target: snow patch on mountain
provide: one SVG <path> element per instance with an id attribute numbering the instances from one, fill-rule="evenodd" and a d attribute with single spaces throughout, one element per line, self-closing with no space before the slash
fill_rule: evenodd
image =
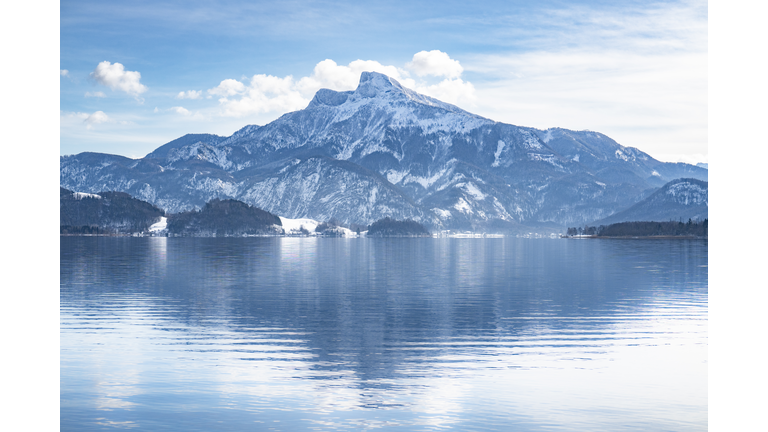
<path id="1" fill-rule="evenodd" d="M 78 192 L 73 192 L 73 197 L 78 200 L 81 200 L 85 198 L 89 198 L 102 199 L 102 196 L 101 196 L 97 194 Z"/>
<path id="2" fill-rule="evenodd" d="M 469 182 L 467 183 L 458 183 L 453 187 L 461 189 L 478 201 L 486 199 L 486 195 L 481 192 L 473 183 Z"/>
<path id="3" fill-rule="evenodd" d="M 547 154 L 529 153 L 528 155 L 530 160 L 535 161 L 539 161 L 548 163 L 560 169 L 564 169 L 562 165 L 557 161 L 557 157 L 551 154 Z"/>
<path id="4" fill-rule="evenodd" d="M 634 160 L 634 156 L 630 152 L 628 155 L 628 152 L 626 153 L 620 149 L 616 149 L 615 154 L 616 158 L 626 161 Z"/>
<path id="5" fill-rule="evenodd" d="M 493 197 L 494 205 L 495 208 L 500 219 L 507 221 L 511 221 L 514 220 L 513 218 L 506 210 L 499 200 L 495 197 Z"/>
<path id="6" fill-rule="evenodd" d="M 408 175 L 410 173 L 407 171 L 398 171 L 390 169 L 391 170 L 388 170 L 384 173 L 387 179 L 390 183 L 395 184 L 399 183 L 402 179 Z"/>
<path id="7" fill-rule="evenodd" d="M 377 143 L 370 145 L 366 146 L 364 150 L 361 152 L 360 157 L 364 157 L 370 154 L 377 152 L 392 154 L 392 156 L 400 162 L 402 161 L 404 154 L 396 152 L 384 146 L 377 142 Z"/>
<path id="8" fill-rule="evenodd" d="M 499 165 L 499 158 L 505 146 L 505 142 L 501 140 L 499 140 L 497 144 L 497 148 L 494 154 L 494 158 L 495 158 L 494 162 L 492 163 L 492 167 L 498 167 Z"/>
<path id="9" fill-rule="evenodd" d="M 467 201 L 460 197 L 456 203 L 453 207 L 457 210 L 463 213 L 468 214 L 474 214 L 474 213 L 471 208 Z"/>
<path id="10" fill-rule="evenodd" d="M 674 198 L 674 200 L 680 204 L 687 205 L 708 205 L 708 191 L 696 184 L 685 182 L 670 185 L 665 194 L 669 195 Z"/>
<path id="11" fill-rule="evenodd" d="M 526 130 L 520 129 L 520 132 L 524 139 L 524 146 L 530 150 L 540 150 L 543 148 L 536 136 L 530 132 Z"/>
<path id="12" fill-rule="evenodd" d="M 439 171 L 433 175 L 425 177 L 421 176 L 414 176 L 409 174 L 403 181 L 403 184 L 413 183 L 417 183 L 426 189 L 428 188 L 442 177 L 446 172 L 449 168 L 444 168 Z"/>
<path id="13" fill-rule="evenodd" d="M 452 217 L 452 213 L 450 211 L 438 208 L 432 208 L 431 211 L 435 213 L 438 217 L 444 220 Z"/>

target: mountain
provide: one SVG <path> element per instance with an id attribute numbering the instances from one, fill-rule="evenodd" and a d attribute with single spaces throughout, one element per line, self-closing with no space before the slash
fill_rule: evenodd
<path id="1" fill-rule="evenodd" d="M 686 222 L 690 219 L 694 221 L 701 221 L 708 218 L 708 182 L 687 178 L 683 178 L 668 183 L 643 200 L 622 211 L 601 220 L 594 222 L 593 225 L 604 225 L 622 222 L 645 221 L 663 222 L 672 220 Z"/>
<path id="2" fill-rule="evenodd" d="M 281 216 L 325 221 L 334 218 L 347 224 L 367 225 L 385 217 L 414 220 L 434 229 L 459 229 L 509 231 L 526 230 L 531 226 L 560 226 L 601 219 L 630 206 L 670 180 L 685 177 L 707 180 L 707 170 L 687 164 L 662 163 L 634 148 L 622 146 L 603 134 L 587 131 L 573 131 L 557 128 L 541 130 L 492 121 L 403 87 L 397 81 L 379 73 L 365 71 L 356 90 L 343 92 L 321 89 L 305 109 L 286 114 L 265 126 L 247 126 L 227 138 L 213 135 L 187 135 L 162 146 L 142 159 L 91 153 L 60 157 L 60 186 L 83 191 L 121 190 L 173 213 L 201 208 L 211 199 L 236 199 Z"/>
<path id="3" fill-rule="evenodd" d="M 100 232 L 125 233 L 142 232 L 147 230 L 151 225 L 160 220 L 164 212 L 151 204 L 134 198 L 123 192 L 102 192 L 98 194 L 75 192 L 60 187 L 60 226 L 62 233 L 90 233 L 89 228 L 97 228 Z"/>

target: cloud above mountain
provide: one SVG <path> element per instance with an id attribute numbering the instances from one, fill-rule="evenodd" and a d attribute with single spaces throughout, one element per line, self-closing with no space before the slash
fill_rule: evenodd
<path id="1" fill-rule="evenodd" d="M 319 89 L 326 88 L 338 91 L 354 90 L 357 86 L 362 72 L 370 71 L 382 73 L 396 80 L 406 87 L 450 103 L 471 102 L 475 99 L 475 89 L 471 83 L 463 81 L 460 77 L 463 69 L 459 61 L 450 58 L 448 54 L 437 50 L 416 52 L 412 61 L 401 67 L 393 65 L 386 65 L 374 60 L 355 60 L 346 65 L 341 65 L 330 59 L 326 59 L 316 64 L 311 75 L 295 79 L 290 75 L 283 77 L 261 74 L 243 80 L 225 79 L 216 87 L 206 90 L 209 95 L 219 96 L 220 115 L 228 117 L 243 117 L 256 114 L 293 111 L 304 108 Z M 445 78 L 438 82 L 430 81 L 429 77 Z M 421 78 L 418 81 L 412 77 L 410 71 Z"/>
<path id="2" fill-rule="evenodd" d="M 93 80 L 100 84 L 108 87 L 113 90 L 122 91 L 132 96 L 137 97 L 149 89 L 140 82 L 141 74 L 136 71 L 126 71 L 124 65 L 120 63 L 112 63 L 108 61 L 103 61 L 96 66 L 95 70 L 89 75 Z"/>
<path id="3" fill-rule="evenodd" d="M 463 68 L 458 61 L 450 58 L 447 53 L 442 52 L 438 50 L 422 51 L 415 54 L 411 62 L 406 65 L 407 68 L 414 71 L 419 76 L 443 76 L 452 79 L 457 78 L 463 73 Z"/>

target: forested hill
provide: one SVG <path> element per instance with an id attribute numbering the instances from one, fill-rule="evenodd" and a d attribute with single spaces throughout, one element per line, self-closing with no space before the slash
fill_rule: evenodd
<path id="1" fill-rule="evenodd" d="M 74 192 L 60 187 L 60 234 L 122 234 L 146 231 L 153 224 L 159 221 L 164 215 L 164 211 L 144 201 L 138 200 L 123 192 L 101 192 L 97 194 Z"/>
<path id="2" fill-rule="evenodd" d="M 386 217 L 372 223 L 368 228 L 367 237 L 427 237 L 431 236 L 430 232 L 421 224 L 412 220 L 399 221 Z"/>
<path id="3" fill-rule="evenodd" d="M 283 233 L 281 219 L 276 215 L 236 200 L 228 199 L 224 200 L 214 199 L 206 204 L 201 210 L 185 212 L 168 216 L 168 234 L 188 236 L 232 236 L 255 235 L 278 235 Z"/>

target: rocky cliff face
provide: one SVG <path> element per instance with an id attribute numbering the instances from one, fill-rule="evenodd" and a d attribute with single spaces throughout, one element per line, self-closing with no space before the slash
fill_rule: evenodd
<path id="1" fill-rule="evenodd" d="M 600 133 L 553 128 L 545 131 L 495 122 L 402 87 L 398 82 L 380 73 L 363 73 L 357 90 L 345 92 L 320 89 L 305 110 L 289 113 L 264 126 L 247 126 L 229 137 L 210 135 L 187 135 L 163 146 L 141 159 L 86 153 L 61 158 L 60 182 L 62 187 L 89 192 L 119 189 L 171 212 L 200 208 L 212 198 L 233 198 L 285 217 L 327 220 L 333 217 L 347 223 L 368 224 L 382 218 L 413 219 L 433 228 L 514 230 L 522 224 L 572 225 L 603 218 L 631 205 L 670 180 L 684 176 L 707 180 L 707 170 L 692 165 L 663 163 L 634 148 L 624 147 Z"/>

